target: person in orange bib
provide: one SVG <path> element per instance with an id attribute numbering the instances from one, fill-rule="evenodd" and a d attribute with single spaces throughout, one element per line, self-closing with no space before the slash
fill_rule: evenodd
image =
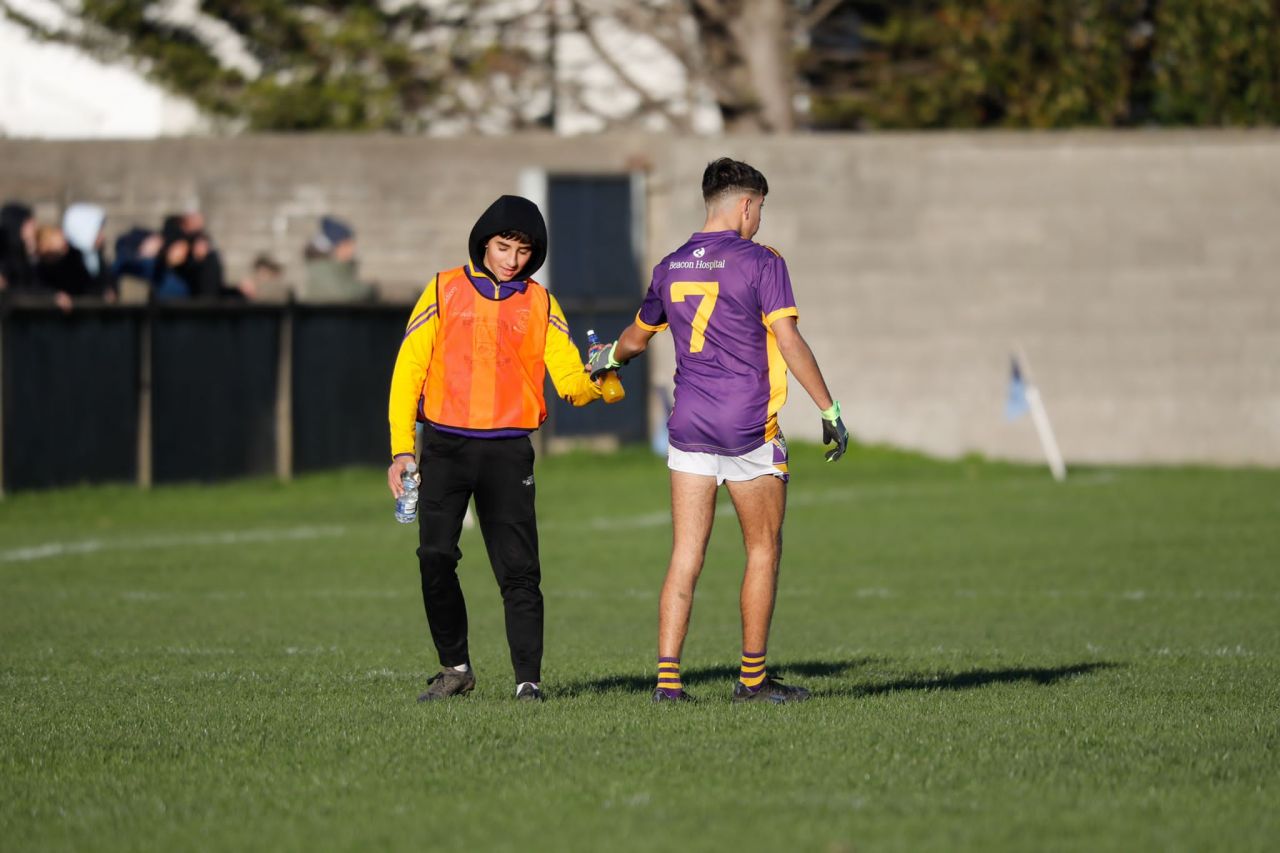
<path id="1" fill-rule="evenodd" d="M 558 394 L 577 407 L 600 398 L 601 390 L 589 377 L 558 302 L 531 277 L 546 260 L 548 241 L 545 223 L 537 205 L 522 197 L 503 195 L 486 210 L 470 232 L 469 264 L 437 274 L 427 285 L 412 312 L 396 362 L 391 385 L 389 412 L 392 462 L 388 470 L 388 486 L 398 499 L 406 466 L 414 460 L 416 421 L 424 421 L 418 513 L 421 587 L 428 625 L 442 666 L 418 701 L 431 701 L 469 694 L 476 682 L 468 651 L 467 612 L 456 570 L 461 557 L 458 542 L 469 499 L 474 495 L 477 517 L 504 603 L 507 636 L 519 699 L 540 700 L 544 613 L 535 511 L 534 453 L 529 436 L 545 420 L 544 378 L 549 375 Z"/>

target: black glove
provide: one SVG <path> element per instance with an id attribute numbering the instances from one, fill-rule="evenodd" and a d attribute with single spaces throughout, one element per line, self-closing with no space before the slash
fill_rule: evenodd
<path id="1" fill-rule="evenodd" d="M 825 457 L 828 462 L 835 461 L 841 458 L 846 451 L 849 438 L 848 432 L 843 423 L 841 416 L 840 404 L 836 400 L 831 407 L 821 413 L 822 418 L 823 444 L 826 445 L 835 442 L 836 446 L 825 453 Z"/>

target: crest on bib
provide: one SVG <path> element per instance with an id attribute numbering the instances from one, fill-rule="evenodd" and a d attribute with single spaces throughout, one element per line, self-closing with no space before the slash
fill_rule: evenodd
<path id="1" fill-rule="evenodd" d="M 513 320 L 512 325 L 513 330 L 520 334 L 524 334 L 528 331 L 531 314 L 531 309 L 524 308 L 517 311 Z"/>

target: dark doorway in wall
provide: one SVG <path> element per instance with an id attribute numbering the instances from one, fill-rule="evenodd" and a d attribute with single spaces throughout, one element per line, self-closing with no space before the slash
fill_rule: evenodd
<path id="1" fill-rule="evenodd" d="M 547 181 L 548 213 L 550 235 L 549 286 L 565 312 L 574 339 L 585 359 L 587 330 L 593 328 L 604 342 L 614 340 L 633 319 L 645 292 L 639 269 L 641 239 L 637 214 L 639 185 L 630 175 L 549 175 Z M 643 357 L 620 373 L 627 395 L 623 401 L 609 406 L 598 403 L 578 409 L 558 398 L 548 381 L 550 435 L 571 438 L 612 435 L 622 442 L 646 441 L 648 433 L 648 360 Z"/>

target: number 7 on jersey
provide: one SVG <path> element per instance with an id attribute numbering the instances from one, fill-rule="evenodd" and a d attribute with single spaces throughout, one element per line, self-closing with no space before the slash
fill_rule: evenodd
<path id="1" fill-rule="evenodd" d="M 672 302 L 683 302 L 689 297 L 701 297 L 693 319 L 690 344 L 690 353 L 701 353 L 705 343 L 705 334 L 718 298 L 719 286 L 718 282 L 672 282 L 670 289 Z"/>

